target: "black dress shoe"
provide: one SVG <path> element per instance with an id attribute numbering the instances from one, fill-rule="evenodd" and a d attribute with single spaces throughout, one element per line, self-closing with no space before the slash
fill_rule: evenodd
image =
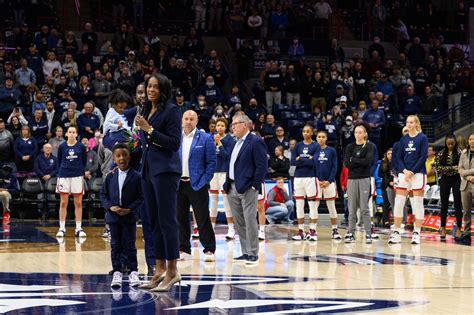
<path id="1" fill-rule="evenodd" d="M 249 255 L 247 261 L 246 260 L 246 265 L 257 265 L 258 263 L 258 256 L 255 256 Z"/>
<path id="2" fill-rule="evenodd" d="M 155 265 L 148 265 L 148 271 L 147 276 L 153 276 L 155 272 Z"/>
<path id="3" fill-rule="evenodd" d="M 238 257 L 233 258 L 233 261 L 236 262 L 246 262 L 248 258 L 248 255 L 244 254 L 245 255 L 242 255 Z"/>

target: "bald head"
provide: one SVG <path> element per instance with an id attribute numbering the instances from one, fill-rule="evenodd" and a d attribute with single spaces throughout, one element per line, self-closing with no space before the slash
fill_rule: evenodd
<path id="1" fill-rule="evenodd" d="M 182 121 L 182 127 L 185 134 L 187 135 L 193 131 L 196 127 L 198 122 L 198 117 L 196 112 L 192 110 L 188 110 L 183 114 Z"/>

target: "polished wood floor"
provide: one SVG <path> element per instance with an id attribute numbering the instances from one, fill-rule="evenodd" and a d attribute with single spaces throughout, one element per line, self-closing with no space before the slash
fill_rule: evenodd
<path id="1" fill-rule="evenodd" d="M 369 246 L 362 242 L 363 233 L 358 231 L 356 243 L 350 245 L 330 240 L 330 227 L 320 224 L 318 231 L 319 240 L 315 242 L 289 240 L 296 227 L 288 225 L 267 226 L 266 240 L 260 243 L 260 260 L 257 266 L 251 267 L 234 263 L 231 258 L 240 254 L 239 240 L 225 241 L 226 226 L 217 226 L 217 247 L 215 264 L 205 262 L 199 242 L 195 241 L 191 260 L 179 261 L 178 266 L 181 274 L 201 276 L 205 275 L 236 276 L 285 277 L 294 280 L 282 283 L 263 283 L 242 285 L 248 290 L 277 299 L 339 301 L 375 301 L 396 302 L 396 306 L 357 312 L 384 314 L 474 314 L 474 246 L 456 245 L 450 235 L 445 243 L 441 243 L 436 233 L 423 233 L 421 246 L 410 245 L 409 232 L 400 245 L 392 246 L 387 245 L 388 231 L 381 231 L 380 239 Z M 107 274 L 111 268 L 110 257 L 110 244 L 108 240 L 101 238 L 102 227 L 86 227 L 87 238 L 81 243 L 73 237 L 73 227 L 69 228 L 64 242 L 57 242 L 54 236 L 58 227 L 29 226 L 29 231 L 36 231 L 45 237 L 45 242 L 29 241 L 22 237 L 28 233 L 15 235 L 15 230 L 21 231 L 25 226 L 13 224 L 8 228 L 3 227 L 3 240 L 0 244 L 0 273 L 31 274 L 41 273 L 86 275 L 91 274 Z M 146 271 L 142 239 L 138 236 L 137 245 L 140 271 Z M 140 227 L 137 235 L 141 235 Z"/>

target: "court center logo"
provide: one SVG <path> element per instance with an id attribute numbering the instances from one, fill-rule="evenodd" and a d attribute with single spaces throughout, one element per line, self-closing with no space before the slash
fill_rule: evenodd
<path id="1" fill-rule="evenodd" d="M 448 265 L 452 261 L 448 259 L 428 256 L 405 255 L 403 254 L 397 255 L 382 253 L 365 254 L 353 253 L 347 254 L 320 255 L 310 256 L 296 256 L 291 258 L 292 260 L 312 262 L 335 263 L 343 265 L 349 264 L 372 265 L 377 265 L 381 264 L 388 265 L 412 265 L 433 266 Z"/>
<path id="2" fill-rule="evenodd" d="M 110 276 L 101 275 L 39 274 L 24 274 L 2 273 L 0 277 L 0 313 L 19 311 L 23 313 L 90 313 L 117 312 L 124 314 L 193 314 L 225 313 L 230 314 L 286 314 L 303 313 L 307 314 L 318 313 L 344 313 L 379 310 L 416 304 L 420 302 L 388 300 L 332 299 L 303 299 L 298 297 L 294 288 L 294 284 L 313 281 L 325 281 L 325 278 L 293 278 L 285 277 L 190 275 L 183 276 L 183 281 L 169 293 L 157 294 L 131 288 L 125 283 L 121 290 L 110 290 Z M 271 297 L 272 284 L 280 284 L 278 297 Z M 286 290 L 288 294 L 282 297 L 281 292 Z"/>

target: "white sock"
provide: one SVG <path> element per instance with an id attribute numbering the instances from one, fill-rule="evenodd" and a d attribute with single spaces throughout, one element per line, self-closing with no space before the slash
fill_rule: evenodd
<path id="1" fill-rule="evenodd" d="M 60 230 L 64 230 L 65 232 L 66 229 L 65 224 L 67 223 L 64 221 L 60 221 L 59 224 L 60 226 Z"/>
<path id="2" fill-rule="evenodd" d="M 216 223 L 210 223 L 212 224 L 212 228 L 215 229 Z"/>
<path id="3" fill-rule="evenodd" d="M 304 230 L 304 224 L 299 224 L 298 226 L 299 230 L 305 231 Z"/>
<path id="4" fill-rule="evenodd" d="M 194 223 L 193 228 L 196 229 L 198 228 L 197 223 Z"/>
<path id="5" fill-rule="evenodd" d="M 259 227 L 259 231 L 261 232 L 265 232 L 265 227 L 266 226 L 262 225 Z"/>
<path id="6" fill-rule="evenodd" d="M 234 229 L 234 224 L 232 223 L 228 223 L 228 231 L 232 231 L 233 233 Z"/>
<path id="7" fill-rule="evenodd" d="M 315 230 L 316 230 L 317 224 L 318 223 L 310 223 L 310 229 Z"/>
<path id="8" fill-rule="evenodd" d="M 79 221 L 74 222 L 76 223 L 76 231 L 83 229 L 81 227 L 82 223 L 83 222 Z"/>
<path id="9" fill-rule="evenodd" d="M 332 224 L 332 229 L 337 229 L 338 228 L 337 224 L 333 225 Z"/>

